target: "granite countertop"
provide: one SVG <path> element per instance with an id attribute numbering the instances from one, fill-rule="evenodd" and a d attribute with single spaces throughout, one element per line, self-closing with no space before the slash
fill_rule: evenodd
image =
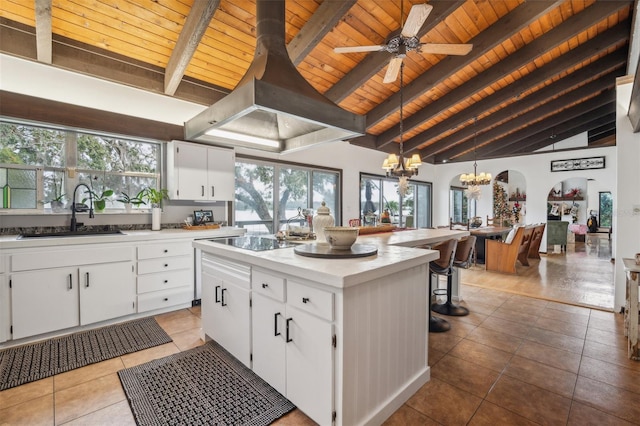
<path id="1" fill-rule="evenodd" d="M 242 228 L 232 227 L 222 227 L 218 229 L 200 230 L 168 229 L 164 229 L 159 231 L 145 230 L 126 230 L 119 234 L 92 235 L 78 236 L 52 237 L 43 237 L 23 239 L 18 239 L 18 235 L 4 235 L 0 236 L 0 250 L 72 245 L 87 244 L 96 244 L 130 242 L 137 242 L 172 239 L 188 239 L 211 238 L 239 235 L 245 234 L 246 230 Z"/>
<path id="2" fill-rule="evenodd" d="M 446 229 L 419 229 L 399 232 L 365 235 L 358 238 L 355 244 L 377 245 L 378 251 L 376 255 L 358 258 L 334 259 L 311 258 L 296 254 L 293 247 L 264 251 L 252 251 L 202 240 L 193 241 L 193 246 L 211 254 L 271 270 L 310 280 L 338 288 L 345 288 L 396 273 L 401 273 L 408 268 L 425 264 L 440 257 L 438 251 L 412 247 L 430 244 L 450 238 L 460 238 L 469 234 L 468 231 L 454 231 Z"/>

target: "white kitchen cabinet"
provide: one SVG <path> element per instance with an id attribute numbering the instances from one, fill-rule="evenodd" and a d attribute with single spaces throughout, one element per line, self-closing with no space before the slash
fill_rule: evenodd
<path id="1" fill-rule="evenodd" d="M 289 281 L 272 273 L 253 269 L 252 274 L 253 302 L 252 307 L 253 370 L 266 381 L 309 416 L 321 424 L 331 424 L 334 409 L 333 378 L 334 365 L 333 318 L 333 293 L 307 286 L 299 282 Z"/>
<path id="2" fill-rule="evenodd" d="M 80 324 L 84 325 L 132 314 L 136 312 L 135 302 L 136 298 L 133 261 L 85 266 L 79 268 L 80 286 Z"/>
<path id="3" fill-rule="evenodd" d="M 176 200 L 221 201 L 232 201 L 235 196 L 235 155 L 234 150 L 180 141 L 173 141 L 168 144 L 167 157 L 167 179 L 170 198 Z"/>
<path id="4" fill-rule="evenodd" d="M 80 325 L 79 311 L 78 268 L 72 267 L 54 269 L 46 269 L 12 274 L 10 281 L 11 290 L 12 334 L 13 340 L 76 326 Z"/>
<path id="5" fill-rule="evenodd" d="M 133 262 L 133 247 L 124 245 L 116 245 L 111 247 L 89 248 L 65 248 L 53 251 L 41 251 L 29 250 L 10 255 L 10 286 L 12 338 L 17 339 L 101 321 L 135 313 L 135 284 Z"/>
<path id="6" fill-rule="evenodd" d="M 7 256 L 0 255 L 0 344 L 10 338 L 10 325 L 11 321 L 10 312 L 10 293 L 6 275 L 7 266 L 6 268 Z"/>
<path id="7" fill-rule="evenodd" d="M 239 263 L 214 258 L 203 254 L 202 265 L 202 325 L 204 333 L 222 346 L 245 365 L 251 368 L 251 344 L 250 267 Z"/>
<path id="8" fill-rule="evenodd" d="M 142 312 L 179 305 L 191 302 L 194 296 L 193 250 L 190 239 L 186 241 L 163 241 L 152 244 L 142 244 L 137 247 L 137 286 L 138 312 Z"/>

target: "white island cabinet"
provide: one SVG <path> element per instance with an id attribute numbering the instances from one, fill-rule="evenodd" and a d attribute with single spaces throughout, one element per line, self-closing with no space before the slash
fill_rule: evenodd
<path id="1" fill-rule="evenodd" d="M 169 197 L 174 200 L 223 201 L 232 201 L 235 196 L 235 155 L 234 150 L 180 141 L 171 141 L 167 148 L 167 180 L 169 187 Z"/>
<path id="2" fill-rule="evenodd" d="M 408 231 L 401 237 L 358 238 L 358 243 L 378 245 L 378 253 L 373 256 L 351 259 L 319 259 L 297 255 L 292 248 L 256 252 L 207 241 L 196 241 L 192 244 L 202 252 L 203 258 L 243 265 L 251 271 L 250 288 L 243 284 L 245 294 L 251 299 L 251 307 L 243 311 L 251 326 L 242 321 L 214 318 L 212 309 L 221 307 L 216 301 L 215 287 L 225 285 L 212 279 L 210 289 L 203 293 L 202 313 L 204 334 L 214 340 L 218 329 L 233 328 L 242 342 L 242 349 L 233 348 L 239 359 L 248 359 L 252 369 L 312 419 L 322 425 L 381 424 L 429 379 L 428 352 L 428 262 L 438 258 L 439 252 L 411 247 L 469 235 L 467 231 L 435 230 Z M 238 333 L 238 324 L 242 324 L 242 331 Z"/>

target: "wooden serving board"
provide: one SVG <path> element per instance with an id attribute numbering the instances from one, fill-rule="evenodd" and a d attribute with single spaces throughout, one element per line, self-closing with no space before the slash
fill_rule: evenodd
<path id="1" fill-rule="evenodd" d="M 376 245 L 353 244 L 349 250 L 333 250 L 329 244 L 303 244 L 294 247 L 294 252 L 299 255 L 308 257 L 319 258 L 342 258 L 340 259 L 354 258 L 371 256 L 377 254 L 378 249 Z"/>
<path id="2" fill-rule="evenodd" d="M 359 229 L 359 235 L 363 235 L 368 234 L 375 233 L 390 232 L 397 228 L 396 227 L 395 225 L 387 224 L 389 225 L 367 226 L 362 226 L 358 227 Z"/>
<path id="3" fill-rule="evenodd" d="M 188 230 L 202 230 L 215 229 L 219 229 L 221 225 L 217 224 L 209 224 L 207 225 L 183 225 L 183 229 Z"/>

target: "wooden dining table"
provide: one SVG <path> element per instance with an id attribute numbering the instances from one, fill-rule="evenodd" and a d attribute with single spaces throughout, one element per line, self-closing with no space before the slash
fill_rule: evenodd
<path id="1" fill-rule="evenodd" d="M 483 264 L 485 263 L 485 243 L 487 239 L 501 239 L 509 233 L 512 228 L 511 227 L 491 226 L 486 227 L 470 228 L 470 234 L 476 236 L 477 240 L 475 246 L 476 253 L 475 254 L 475 259 L 476 263 Z"/>

